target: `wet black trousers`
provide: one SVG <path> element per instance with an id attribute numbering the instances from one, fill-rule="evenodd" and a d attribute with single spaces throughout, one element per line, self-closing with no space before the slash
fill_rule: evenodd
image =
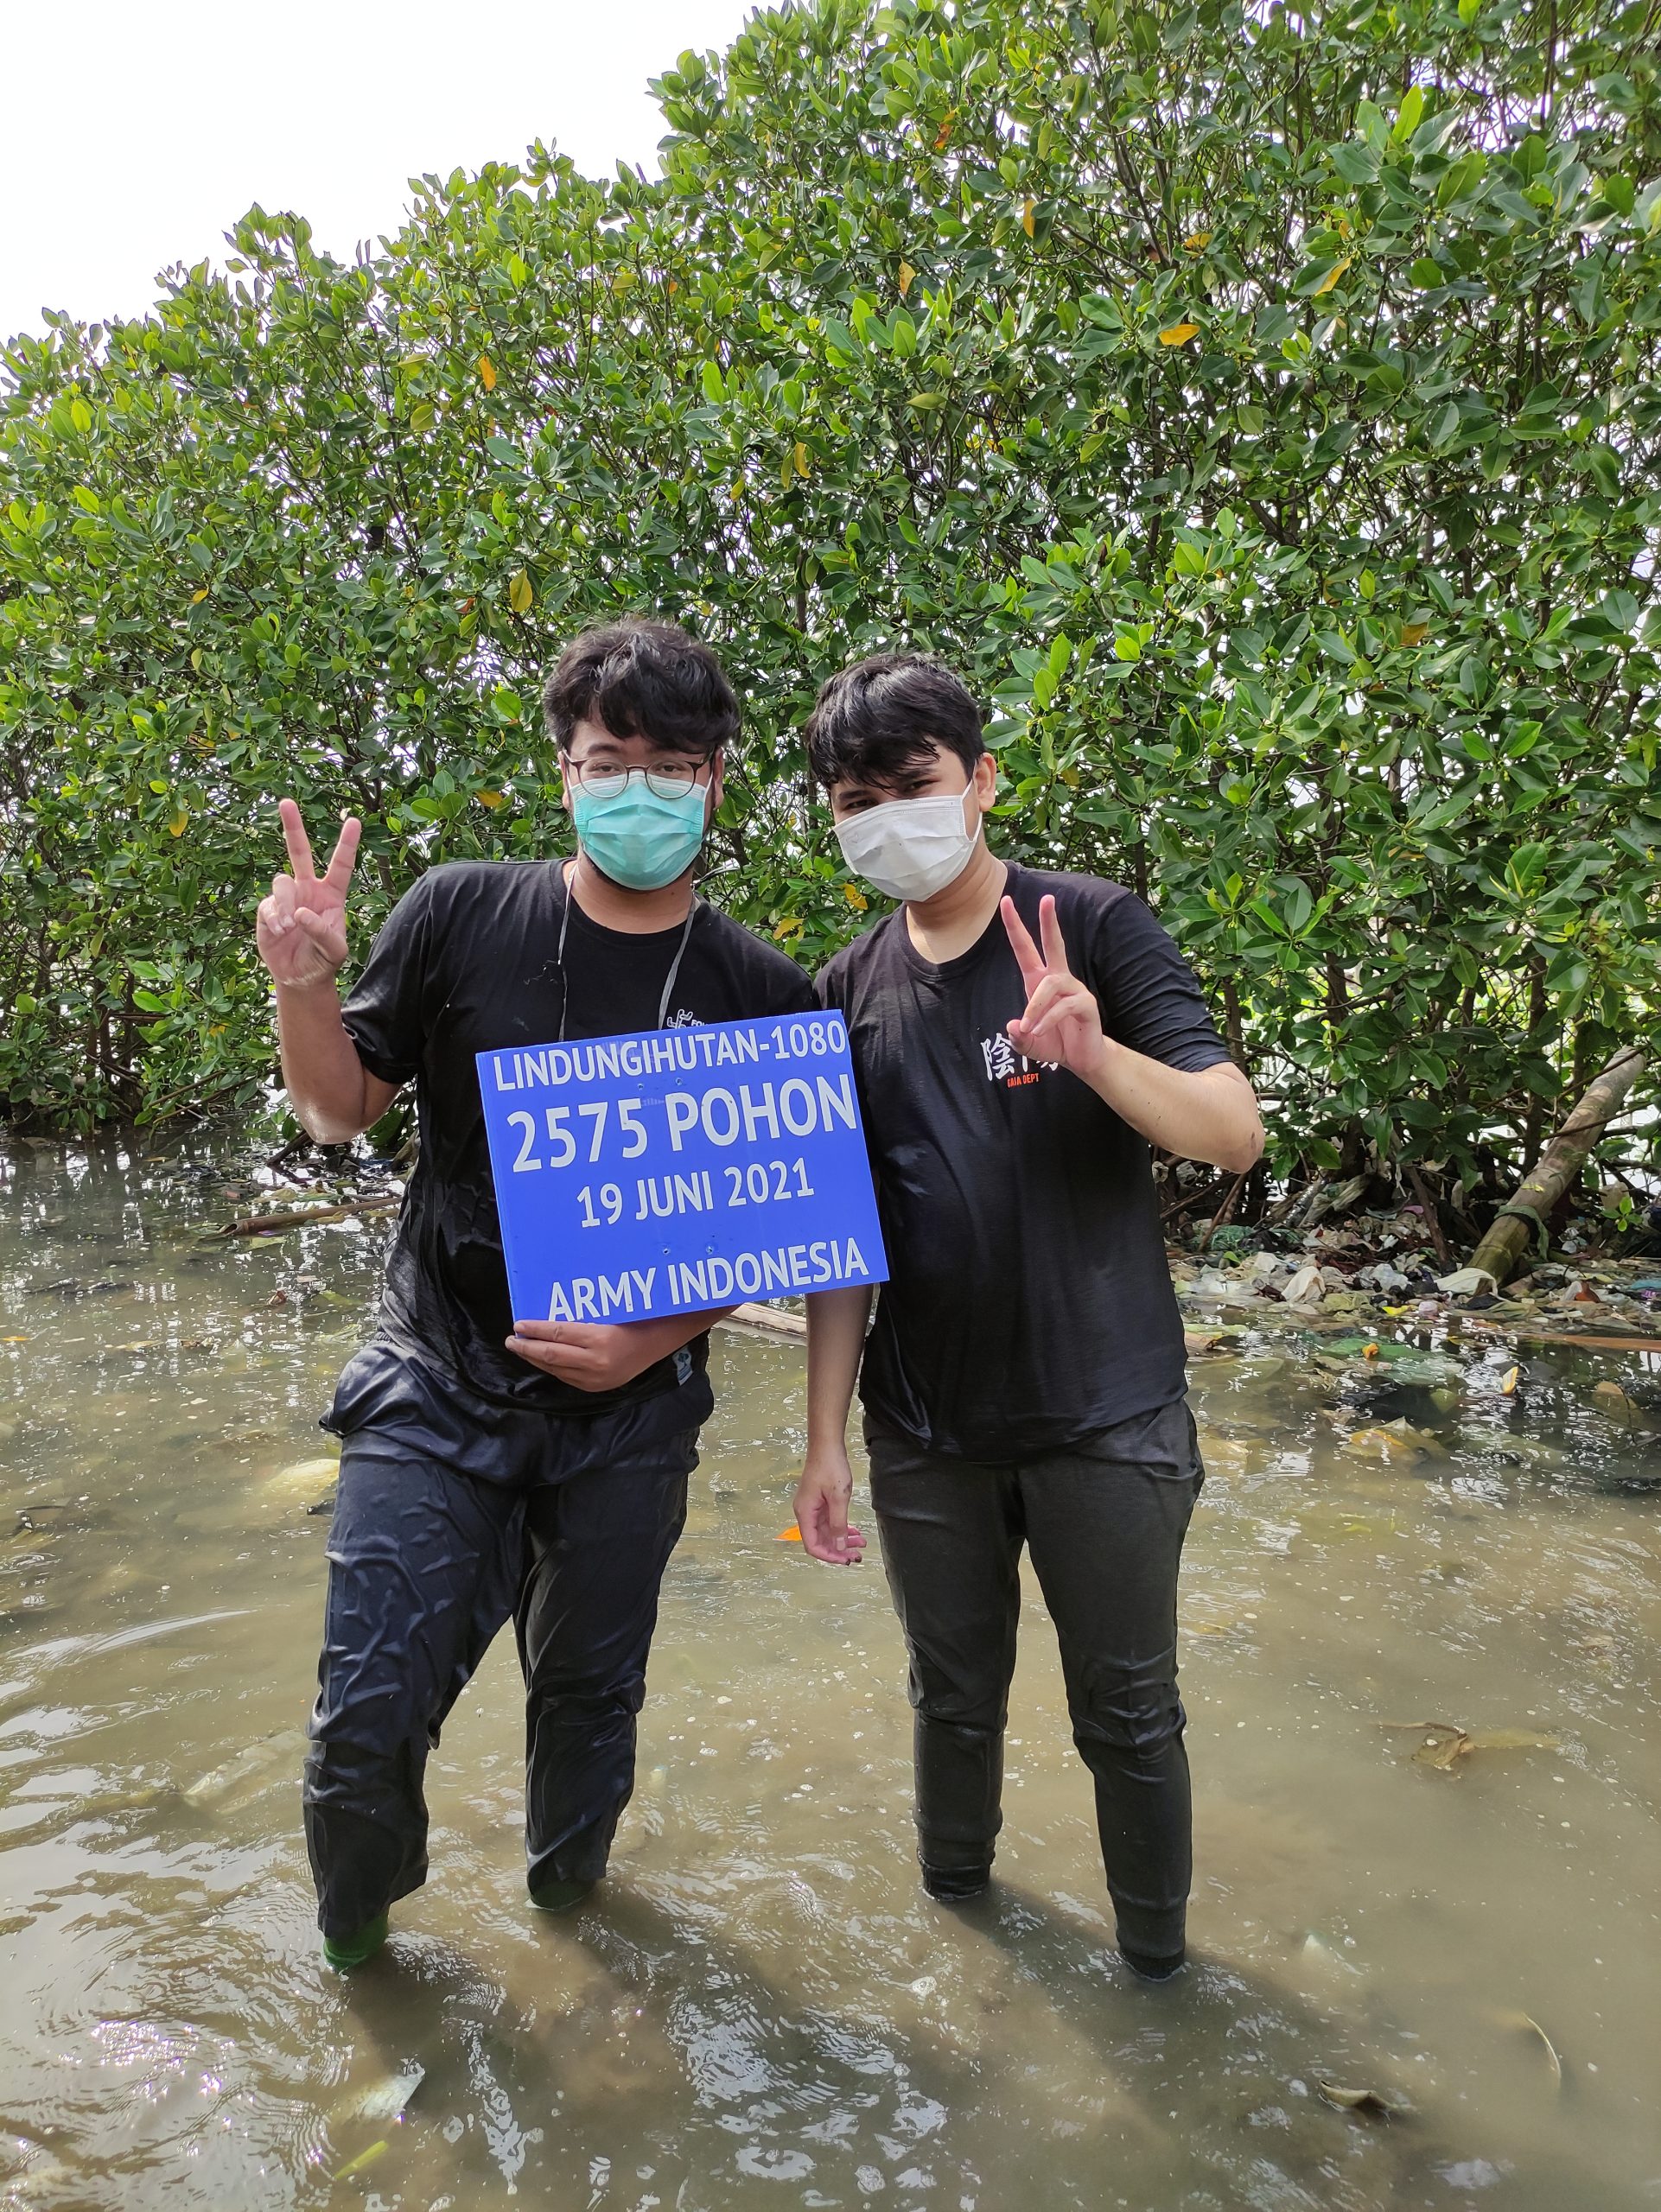
<path id="1" fill-rule="evenodd" d="M 1192 1416 L 1182 1400 L 1120 1424 L 1066 1452 L 996 1465 L 927 1452 L 874 1417 L 866 1421 L 872 1497 L 888 1580 L 909 1649 L 920 1860 L 929 1870 L 967 1873 L 990 1862 L 1002 1818 L 1002 1743 L 1019 1622 L 1021 1549 L 1026 1544 L 1058 1637 L 1075 1745 L 1093 1777 L 1100 1842 L 1121 1942 L 1149 1957 L 1181 1952 L 1192 1863 L 1189 1778 L 1176 1681 L 1176 1589 L 1181 1547 L 1203 1477 Z"/>
<path id="2" fill-rule="evenodd" d="M 304 1821 L 323 1935 L 343 1938 L 423 1883 L 428 1867 L 424 1769 L 445 1719 L 503 1623 L 515 1619 L 526 1699 L 526 1849 L 529 1885 L 602 1875 L 617 1821 L 633 1790 L 636 1725 L 663 1574 L 684 1521 L 688 1474 L 697 1464 L 697 1426 L 670 1430 L 656 1408 L 579 1421 L 540 1420 L 539 1465 L 514 1466 L 515 1481 L 486 1480 L 416 1445 L 397 1425 L 347 1433 L 329 1543 L 324 1637 L 304 1781 Z M 709 1394 L 698 1377 L 700 1419 Z"/>

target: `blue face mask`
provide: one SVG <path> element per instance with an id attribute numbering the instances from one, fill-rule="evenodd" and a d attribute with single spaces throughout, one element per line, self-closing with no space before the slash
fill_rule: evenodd
<path id="1" fill-rule="evenodd" d="M 579 841 L 595 866 L 614 883 L 636 891 L 652 891 L 671 883 L 693 863 L 704 841 L 707 785 L 696 785 L 679 798 L 665 798 L 655 793 L 638 773 L 614 796 L 598 799 L 581 787 L 574 796 L 574 821 Z"/>

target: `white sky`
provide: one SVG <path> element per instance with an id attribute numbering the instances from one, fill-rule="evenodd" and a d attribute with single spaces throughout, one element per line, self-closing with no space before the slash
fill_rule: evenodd
<path id="1" fill-rule="evenodd" d="M 557 147 L 589 175 L 609 174 L 620 157 L 654 171 L 662 120 L 645 86 L 685 48 L 724 48 L 750 10 L 741 0 L 495 0 L 484 6 L 400 0 L 289 0 L 278 9 L 239 5 L 237 0 L 85 0 L 71 11 L 11 0 L 0 8 L 3 124 L 0 131 L 0 338 L 38 329 L 43 304 L 90 320 L 142 312 L 155 297 L 154 273 L 165 265 L 224 255 L 223 233 L 252 202 L 308 217 L 318 244 L 347 258 L 357 242 L 397 228 L 410 175 L 517 158 L 535 137 Z"/>

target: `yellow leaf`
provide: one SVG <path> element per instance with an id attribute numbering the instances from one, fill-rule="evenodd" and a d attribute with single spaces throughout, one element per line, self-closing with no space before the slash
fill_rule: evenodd
<path id="1" fill-rule="evenodd" d="M 191 599 L 191 605 L 200 604 L 208 597 L 208 590 L 205 587 L 193 594 Z"/>
<path id="2" fill-rule="evenodd" d="M 844 885 L 844 895 L 848 903 L 855 911 L 862 912 L 868 911 L 868 900 L 856 884 L 850 881 Z"/>
<path id="3" fill-rule="evenodd" d="M 1209 229 L 1195 232 L 1185 238 L 1182 242 L 1184 248 L 1192 252 L 1200 251 L 1208 245 L 1213 234 Z"/>
<path id="4" fill-rule="evenodd" d="M 808 451 L 804 442 L 798 441 L 794 445 L 792 456 L 795 468 L 799 475 L 804 478 L 807 477 L 811 472 Z"/>
<path id="5" fill-rule="evenodd" d="M 741 482 L 738 482 L 732 485 L 729 491 L 729 499 L 734 503 L 740 501 L 743 496 L 744 487 Z"/>
<path id="6" fill-rule="evenodd" d="M 1029 197 L 1024 203 L 1021 221 L 1021 226 L 1026 235 L 1030 238 L 1034 236 L 1034 203 Z"/>
<path id="7" fill-rule="evenodd" d="M 181 837 L 188 826 L 189 819 L 188 810 L 181 807 L 170 822 L 169 825 L 171 835 L 176 838 Z"/>
<path id="8" fill-rule="evenodd" d="M 773 930 L 773 933 L 776 941 L 781 942 L 802 933 L 804 925 L 799 917 L 788 916 L 782 918 Z"/>
<path id="9" fill-rule="evenodd" d="M 1404 624 L 1402 630 L 1402 644 L 1405 646 L 1416 646 L 1422 642 L 1429 633 L 1430 626 L 1428 622 Z"/>
<path id="10" fill-rule="evenodd" d="M 916 274 L 914 268 L 908 262 L 902 260 L 899 266 L 897 279 L 899 290 L 901 299 L 905 298 Z"/>
<path id="11" fill-rule="evenodd" d="M 1349 254 L 1340 260 L 1315 289 L 1311 296 L 1319 297 L 1333 289 L 1348 268 L 1352 265 L 1354 257 Z"/>
<path id="12" fill-rule="evenodd" d="M 477 365 L 479 375 L 487 392 L 494 391 L 497 381 L 497 375 L 493 365 L 488 355 L 480 355 Z"/>
<path id="13" fill-rule="evenodd" d="M 500 790 L 480 790 L 475 795 L 480 804 L 492 811 L 499 808 L 504 804 L 504 795 Z"/>
<path id="14" fill-rule="evenodd" d="M 937 153 L 942 151 L 949 143 L 959 111 L 955 105 L 947 113 L 933 142 L 932 150 Z"/>
<path id="15" fill-rule="evenodd" d="M 514 612 L 522 615 L 529 612 L 534 601 L 534 591 L 527 573 L 522 569 L 511 580 L 508 594 L 510 605 Z"/>
<path id="16" fill-rule="evenodd" d="M 1160 343 L 1168 346 L 1174 346 L 1184 344 L 1198 334 L 1199 326 L 1193 322 L 1183 321 L 1160 330 L 1158 335 Z"/>

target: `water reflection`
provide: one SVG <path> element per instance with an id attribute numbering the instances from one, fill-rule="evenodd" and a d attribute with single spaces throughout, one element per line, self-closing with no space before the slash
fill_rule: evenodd
<path id="1" fill-rule="evenodd" d="M 299 1827 L 295 1745 L 315 1662 L 330 1466 L 314 1421 L 373 1288 L 385 1228 L 347 1222 L 257 1247 L 199 1244 L 257 1180 L 214 1158 L 19 1147 L 0 1193 L 0 1923 L 8 1993 L 0 2038 L 4 2205 L 466 2208 L 505 2202 L 718 2212 L 729 2206 L 1054 2207 L 1632 2208 L 1656 2201 L 1658 1631 L 1657 1441 L 1642 1361 L 1530 1361 L 1525 1390 L 1500 1393 L 1502 1351 L 1422 1347 L 1422 1365 L 1368 1374 L 1316 1344 L 1240 1340 L 1195 1367 L 1212 1476 L 1189 1548 L 1184 1673 L 1197 1790 L 1196 1971 L 1167 1990 L 1132 1986 L 1112 1951 L 1085 1780 L 1071 1753 L 1048 1623 L 1033 1608 L 1015 1692 L 999 1885 L 985 1905 L 952 1916 L 926 1903 L 913 1880 L 901 1654 L 877 1572 L 823 1573 L 781 1543 L 803 1418 L 800 1351 L 744 1337 L 720 1340 L 720 1402 L 666 1592 L 642 1735 L 642 1777 L 601 1901 L 568 1923 L 527 1913 L 519 1862 L 520 1722 L 510 1638 L 461 1702 L 431 1768 L 433 1883 L 399 1912 L 385 1957 L 347 1985 L 320 1967 Z M 1476 1749 L 1445 1772 L 1415 1760 L 1416 1721 L 1533 1735 L 1556 1747 Z M 1399 2109 L 1393 2119 L 1327 2101 L 1363 2089 Z M 1600 1376 L 1628 1387 L 1624 1412 L 1593 1391 Z"/>

